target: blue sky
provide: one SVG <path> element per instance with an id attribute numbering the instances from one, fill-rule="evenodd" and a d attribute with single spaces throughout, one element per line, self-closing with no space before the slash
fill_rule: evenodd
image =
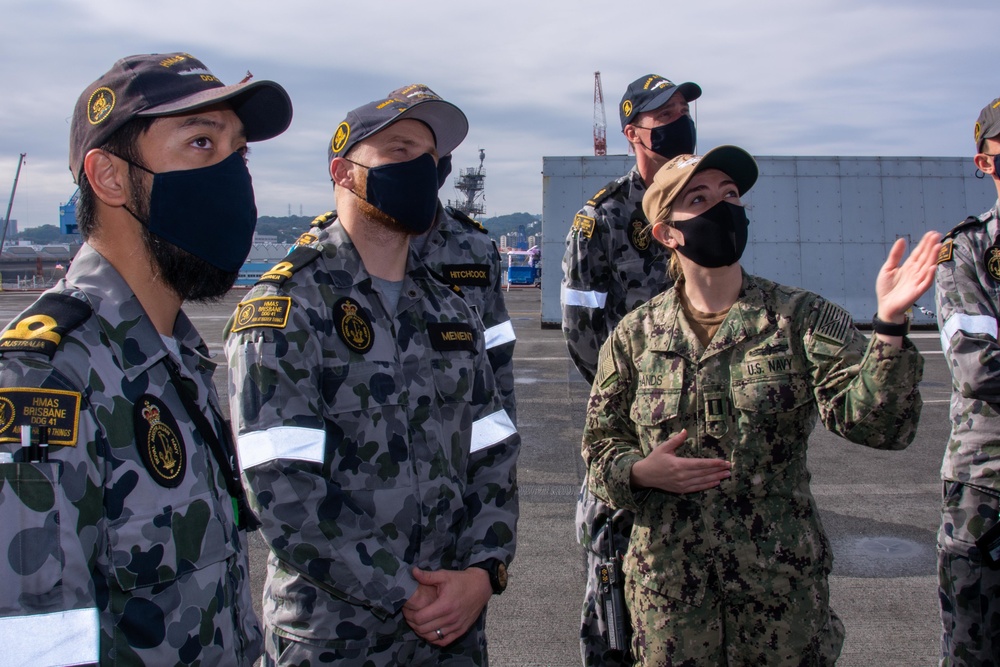
<path id="1" fill-rule="evenodd" d="M 1000 14 L 998 0 L 756 0 L 700 0 L 683 4 L 663 1 L 507 0 L 500 2 L 375 0 L 346 3 L 339 0 L 179 0 L 155 3 L 136 0 L 4 0 L 0 32 L 5 113 L 0 114 L 0 217 L 5 212 L 19 153 L 27 153 L 11 215 L 23 226 L 58 223 L 58 208 L 75 190 L 67 166 L 69 120 L 78 94 L 123 55 L 187 51 L 202 60 L 224 83 L 236 82 L 248 71 L 286 86 L 295 106 L 295 118 L 284 136 L 252 147 L 251 164 L 260 215 L 316 214 L 332 207 L 332 192 L 325 167 L 327 141 L 347 111 L 407 83 L 422 82 L 462 108 L 470 119 L 470 135 L 455 153 L 456 168 L 478 165 L 478 148 L 486 149 L 486 215 L 541 211 L 543 155 L 592 155 L 593 72 L 602 71 L 610 153 L 625 153 L 616 107 L 629 81 L 649 73 L 701 84 L 704 94 L 696 106 L 700 150 L 731 142 L 759 155 L 885 155 L 972 156 L 972 128 L 980 107 L 1000 95 L 1000 45 L 994 33 Z M 456 197 L 447 185 L 442 198 Z"/>

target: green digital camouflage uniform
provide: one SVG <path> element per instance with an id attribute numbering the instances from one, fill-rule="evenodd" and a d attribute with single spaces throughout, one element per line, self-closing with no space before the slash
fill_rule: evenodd
<path id="1" fill-rule="evenodd" d="M 500 393 L 504 409 L 516 426 L 516 406 L 513 371 L 513 355 L 516 337 L 504 300 L 501 277 L 501 259 L 495 244 L 484 227 L 461 212 L 452 208 L 439 206 L 435 224 L 430 231 L 411 242 L 419 258 L 435 276 L 453 287 L 479 315 L 485 328 L 485 345 L 497 388 Z"/>
<path id="2" fill-rule="evenodd" d="M 15 461 L 0 463 L 0 541 L 7 556 L 0 596 L 0 633 L 4 664 L 41 665 L 99 663 L 103 665 L 252 665 L 262 651 L 261 633 L 250 600 L 246 549 L 220 467 L 184 406 L 171 379 L 168 364 L 196 396 L 196 404 L 218 430 L 224 428 L 212 379 L 215 368 L 205 345 L 183 312 L 178 314 L 173 333 L 181 358 L 169 351 L 132 291 L 113 267 L 87 244 L 82 247 L 65 277 L 0 334 L 0 455 Z M 49 430 L 48 462 L 31 463 L 20 450 L 19 427 L 24 424 L 45 425 Z"/>
<path id="3" fill-rule="evenodd" d="M 572 360 L 587 382 L 593 381 L 597 366 L 598 350 L 626 314 L 672 285 L 667 269 L 669 251 L 652 238 L 642 207 L 642 198 L 647 186 L 635 168 L 597 192 L 576 215 L 566 240 L 561 298 L 562 306 L 562 326 Z M 609 520 L 616 550 L 623 551 L 628 544 L 633 518 L 628 510 L 614 511 L 592 495 L 585 478 L 578 498 L 576 520 L 578 541 L 587 551 L 587 581 L 581 617 L 581 649 L 585 667 L 610 667 L 624 663 L 622 656 L 610 650 L 606 635 L 607 630 L 600 607 L 596 568 L 610 553 Z"/>
<path id="4" fill-rule="evenodd" d="M 944 486 L 942 522 L 938 535 L 939 590 L 943 631 L 941 665 L 950 667 L 962 665 L 1000 665 L 1000 568 L 984 563 L 975 541 L 998 522 L 1000 455 L 1000 347 L 996 323 L 1000 314 L 1000 265 L 998 207 L 989 211 L 966 221 L 946 235 L 936 274 L 937 315 L 945 358 L 952 374 L 951 433 L 941 467 Z"/>
<path id="5" fill-rule="evenodd" d="M 464 637 L 442 650 L 426 643 L 411 631 L 400 610 L 417 588 L 410 568 L 457 570 L 493 558 L 509 563 L 514 555 L 518 511 L 515 470 L 520 438 L 501 404 L 485 354 L 481 322 L 460 297 L 430 275 L 411 250 L 396 312 L 389 315 L 344 227 L 329 214 L 320 218 L 284 261 L 262 277 L 236 310 L 227 342 L 233 414 L 244 477 L 270 549 L 264 606 L 267 659 L 276 664 L 314 665 L 338 659 L 347 664 L 487 664 L 483 616 Z"/>
<path id="6" fill-rule="evenodd" d="M 744 274 L 741 294 L 707 348 L 702 346 L 683 313 L 675 288 L 628 314 L 604 346 L 588 409 L 582 448 L 594 492 L 614 505 L 636 512 L 631 545 L 624 564 L 627 599 L 635 629 L 632 646 L 640 665 L 833 665 L 840 651 L 844 628 L 829 606 L 827 581 L 833 558 L 810 489 L 805 450 L 818 415 L 828 429 L 854 442 L 882 449 L 902 449 L 913 439 L 921 407 L 917 386 L 922 374 L 922 358 L 907 338 L 903 350 L 860 335 L 845 310 L 811 293 Z M 655 490 L 633 491 L 630 484 L 631 465 L 686 427 L 689 438 L 677 451 L 677 456 L 726 459 L 733 463 L 732 477 L 708 491 L 680 495 Z"/>

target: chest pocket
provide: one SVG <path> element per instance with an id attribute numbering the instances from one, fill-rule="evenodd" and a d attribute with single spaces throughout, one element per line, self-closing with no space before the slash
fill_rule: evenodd
<path id="1" fill-rule="evenodd" d="M 660 369 L 640 369 L 638 372 L 636 393 L 630 408 L 630 416 L 637 427 L 644 453 L 647 453 L 654 447 L 680 428 L 676 423 L 680 412 L 683 387 L 683 374 L 682 370 L 670 371 L 667 365 Z"/>
<path id="2" fill-rule="evenodd" d="M 813 398 L 810 385 L 806 376 L 802 374 L 788 373 L 733 381 L 732 396 L 734 405 L 740 411 L 771 415 L 792 412 L 811 402 Z"/>

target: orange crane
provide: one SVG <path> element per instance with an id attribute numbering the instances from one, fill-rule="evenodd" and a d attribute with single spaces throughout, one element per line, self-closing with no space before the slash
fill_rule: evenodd
<path id="1" fill-rule="evenodd" d="M 594 75 L 595 79 L 594 90 L 594 152 L 595 156 L 605 156 L 607 151 L 606 132 L 606 119 L 600 73 L 599 71 L 595 71 Z"/>

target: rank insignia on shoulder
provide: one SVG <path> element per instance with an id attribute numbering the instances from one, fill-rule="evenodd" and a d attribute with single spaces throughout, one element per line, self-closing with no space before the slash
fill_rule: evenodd
<path id="1" fill-rule="evenodd" d="M 834 303 L 826 302 L 823 306 L 812 334 L 816 337 L 837 345 L 842 345 L 846 342 L 852 324 L 852 320 L 848 312 Z"/>
<path id="2" fill-rule="evenodd" d="M 476 351 L 476 337 L 475 332 L 471 325 L 461 322 L 429 322 L 427 326 L 430 335 L 432 348 L 438 351 L 457 351 L 461 350 Z"/>
<path id="3" fill-rule="evenodd" d="M 617 192 L 622 186 L 624 182 L 616 180 L 609 183 L 591 197 L 586 203 L 588 206 L 597 207 L 606 199 Z"/>
<path id="4" fill-rule="evenodd" d="M 578 214 L 574 217 L 573 224 L 573 229 L 579 232 L 580 235 L 591 239 L 595 226 L 595 218 Z"/>
<path id="5" fill-rule="evenodd" d="M 321 252 L 313 247 L 301 245 L 295 247 L 285 258 L 262 275 L 257 284 L 264 283 L 271 283 L 279 286 L 292 277 L 294 273 L 307 265 L 320 256 Z"/>
<path id="6" fill-rule="evenodd" d="M 234 320 L 231 332 L 235 333 L 247 329 L 257 327 L 284 328 L 287 324 L 290 309 L 291 297 L 285 296 L 265 296 L 251 299 L 239 304 Z"/>
<path id="7" fill-rule="evenodd" d="M 466 213 L 448 205 L 445 209 L 450 216 L 472 227 L 481 233 L 488 234 L 488 230 L 478 221 L 472 218 Z"/>
<path id="8" fill-rule="evenodd" d="M 352 350 L 364 354 L 371 350 L 374 342 L 374 333 L 369 316 L 364 308 L 354 300 L 348 297 L 344 297 L 337 301 L 333 307 L 334 328 L 342 341 Z"/>
<path id="9" fill-rule="evenodd" d="M 90 316 L 92 309 L 88 303 L 67 294 L 51 293 L 42 296 L 30 307 L 21 314 L 0 336 L 0 353 L 8 351 L 25 351 L 42 353 L 50 357 L 54 356 L 63 336 L 77 327 Z"/>
<path id="10" fill-rule="evenodd" d="M 176 421 L 164 403 L 150 394 L 144 394 L 138 398 L 133 407 L 133 417 L 136 446 L 142 462 L 156 483 L 167 488 L 175 488 L 180 485 L 184 478 L 186 470 L 186 450 Z"/>
<path id="11" fill-rule="evenodd" d="M 81 393 L 63 390 L 36 388 L 0 388 L 0 442 L 19 442 L 21 437 L 20 433 L 22 425 L 48 427 L 49 445 L 73 446 L 77 444 L 81 398 Z"/>
<path id="12" fill-rule="evenodd" d="M 952 260 L 953 256 L 953 239 L 947 239 L 942 244 L 936 263 L 939 264 Z"/>
<path id="13" fill-rule="evenodd" d="M 446 282 L 451 285 L 464 285 L 482 287 L 487 287 L 491 284 L 489 279 L 490 271 L 490 267 L 485 264 L 448 264 L 441 266 Z"/>
<path id="14" fill-rule="evenodd" d="M 316 217 L 312 222 L 310 227 L 317 227 L 322 229 L 328 226 L 337 219 L 337 213 L 334 211 L 328 211 Z"/>
<path id="15" fill-rule="evenodd" d="M 1000 246 L 994 245 L 986 249 L 983 254 L 983 263 L 988 274 L 995 280 L 1000 281 Z"/>

